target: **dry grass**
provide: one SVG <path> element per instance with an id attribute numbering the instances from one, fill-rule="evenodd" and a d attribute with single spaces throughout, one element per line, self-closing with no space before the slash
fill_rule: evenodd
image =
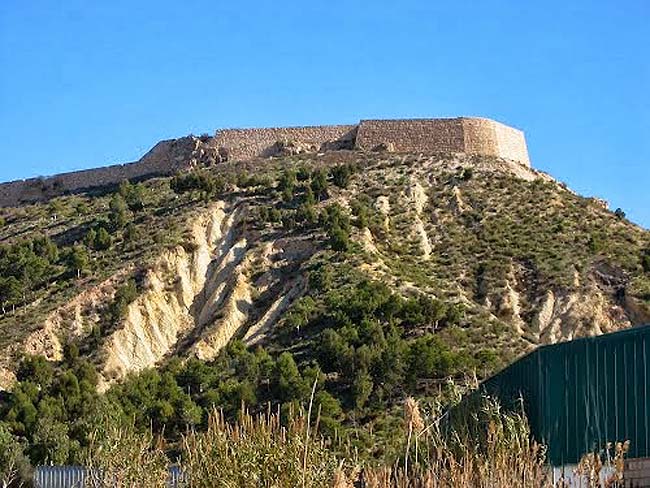
<path id="1" fill-rule="evenodd" d="M 302 411 L 295 415 L 289 413 L 288 425 L 282 425 L 280 412 L 252 416 L 243 410 L 237 423 L 233 425 L 226 422 L 220 412 L 215 412 L 211 415 L 207 432 L 191 433 L 184 438 L 182 450 L 182 468 L 188 477 L 189 486 L 200 488 L 214 487 L 218 479 L 219 486 L 228 487 L 322 487 L 329 486 L 340 461 L 333 451 L 329 450 L 321 439 L 309 438 L 307 418 Z"/>
<path id="2" fill-rule="evenodd" d="M 401 488 L 522 487 L 540 487 L 551 486 L 545 464 L 545 448 L 531 440 L 528 424 L 523 416 L 512 414 L 502 414 L 494 403 L 486 402 L 482 413 L 488 418 L 483 435 L 476 438 L 456 432 L 443 432 L 440 411 L 432 413 L 433 418 L 423 419 L 417 401 L 408 398 L 405 404 L 405 424 L 406 450 L 403 464 L 376 468 L 367 468 L 361 472 L 360 479 L 362 486 L 369 488 L 397 487 Z"/>
<path id="3" fill-rule="evenodd" d="M 445 430 L 440 408 L 424 416 L 416 400 L 409 398 L 404 404 L 403 456 L 392 465 L 374 465 L 362 462 L 348 450 L 327 445 L 317 434 L 318 418 L 310 425 L 310 414 L 302 410 L 295 412 L 268 411 L 264 414 L 252 415 L 243 408 L 236 423 L 228 423 L 220 411 L 213 411 L 206 432 L 190 432 L 182 438 L 180 467 L 184 475 L 184 486 L 196 488 L 220 487 L 229 488 L 249 487 L 288 488 L 302 487 L 333 488 L 553 488 L 548 467 L 545 463 L 545 447 L 532 440 L 526 419 L 521 415 L 502 412 L 497 404 L 486 400 L 475 425 L 458 430 Z M 88 487 L 165 487 L 168 461 L 163 446 L 150 434 L 137 434 L 131 429 L 110 429 L 101 436 L 94 435 L 87 464 L 99 473 Z M 600 488 L 599 479 L 602 463 L 598 455 L 588 453 L 581 463 L 579 473 L 584 477 L 586 487 Z M 605 487 L 621 486 L 623 461 L 628 445 L 621 443 L 610 446 L 614 456 L 609 461 L 617 470 Z M 466 434 L 473 431 L 479 435 Z"/>
<path id="4" fill-rule="evenodd" d="M 84 464 L 88 469 L 89 475 L 86 480 L 86 486 L 90 488 L 133 488 L 140 487 L 163 488 L 167 486 L 169 460 L 165 454 L 163 444 L 149 432 L 143 434 L 136 432 L 133 427 L 111 427 L 94 432 L 91 437 Z"/>

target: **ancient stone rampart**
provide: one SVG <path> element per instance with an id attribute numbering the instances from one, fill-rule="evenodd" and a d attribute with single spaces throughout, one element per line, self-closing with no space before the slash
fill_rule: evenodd
<path id="1" fill-rule="evenodd" d="M 157 144 L 137 162 L 66 173 L 48 177 L 42 177 L 16 181 L 0 184 L 0 206 L 10 206 L 46 200 L 52 197 L 68 193 L 73 193 L 100 187 L 115 185 L 125 180 L 136 180 L 158 176 L 165 176 L 175 174 L 191 166 L 195 161 L 192 157 L 203 144 L 199 139 L 191 136 L 178 139 L 162 141 Z"/>
<path id="2" fill-rule="evenodd" d="M 224 129 L 216 132 L 214 140 L 215 145 L 226 150 L 230 160 L 246 160 L 255 157 L 265 157 L 277 154 L 279 142 L 300 143 L 309 147 L 316 151 L 354 147 L 357 125 L 337 125 L 335 126 L 320 126 L 277 128 L 240 129 Z"/>
<path id="3" fill-rule="evenodd" d="M 501 157 L 530 166 L 524 135 L 521 131 L 488 119 L 460 117 L 462 118 L 438 119 L 365 120 L 356 125 L 218 130 L 214 137 L 199 138 L 192 136 L 160 142 L 138 162 L 62 174 L 45 178 L 36 178 L 0 184 L 0 206 L 12 206 L 24 203 L 45 200 L 54 196 L 118 184 L 124 180 L 135 180 L 158 176 L 172 175 L 195 166 L 207 166 L 227 159 L 236 161 L 268 156 L 308 151 L 314 152 L 341 149 L 374 150 L 380 148 L 403 152 L 453 152 Z"/>
<path id="4" fill-rule="evenodd" d="M 368 120 L 361 120 L 357 134 L 356 147 L 363 150 L 372 150 L 376 147 L 390 145 L 398 152 L 457 152 L 500 157 L 513 160 L 525 165 L 530 166 L 523 132 L 488 119 L 464 118 L 436 119 Z"/>
<path id="5" fill-rule="evenodd" d="M 494 156 L 515 161 L 530 167 L 530 163 L 524 133 L 519 130 L 489 119 L 477 118 L 462 118 L 463 129 L 465 144 L 464 153 Z"/>

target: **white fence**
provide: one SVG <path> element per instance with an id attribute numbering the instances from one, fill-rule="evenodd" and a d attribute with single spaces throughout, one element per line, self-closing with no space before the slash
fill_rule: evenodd
<path id="1" fill-rule="evenodd" d="M 34 469 L 33 480 L 34 488 L 84 488 L 88 475 L 88 470 L 82 466 L 39 466 Z M 180 488 L 184 486 L 182 473 L 178 467 L 174 466 L 169 469 L 169 475 L 168 486 L 171 488 Z"/>

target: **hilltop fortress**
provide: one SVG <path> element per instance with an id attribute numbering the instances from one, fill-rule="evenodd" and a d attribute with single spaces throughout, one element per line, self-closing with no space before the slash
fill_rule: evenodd
<path id="1" fill-rule="evenodd" d="M 49 177 L 34 178 L 0 184 L 0 206 L 12 206 L 44 200 L 60 195 L 85 191 L 118 184 L 124 180 L 141 180 L 153 177 L 171 175 L 197 167 L 209 166 L 225 161 L 234 161 L 307 152 L 322 152 L 334 150 L 345 150 L 436 153 L 460 153 L 498 157 L 530 167 L 524 132 L 485 118 L 460 117 L 445 119 L 364 120 L 355 125 L 217 130 L 214 136 L 190 136 L 159 142 L 137 162 L 61 174 Z"/>

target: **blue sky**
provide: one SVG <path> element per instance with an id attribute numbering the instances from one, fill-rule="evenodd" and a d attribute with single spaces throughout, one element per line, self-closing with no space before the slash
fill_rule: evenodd
<path id="1" fill-rule="evenodd" d="M 160 139 L 230 127 L 353 123 L 362 118 L 477 115 L 493 118 L 526 131 L 532 163 L 581 193 L 606 198 L 613 208 L 622 207 L 632 220 L 650 229 L 650 29 L 650 0 L 524 2 L 520 1 L 329 1 L 325 2 L 125 0 L 92 3 L 86 0 L 2 0 L 0 7 L 0 177 L 1 181 L 136 160 Z"/>

